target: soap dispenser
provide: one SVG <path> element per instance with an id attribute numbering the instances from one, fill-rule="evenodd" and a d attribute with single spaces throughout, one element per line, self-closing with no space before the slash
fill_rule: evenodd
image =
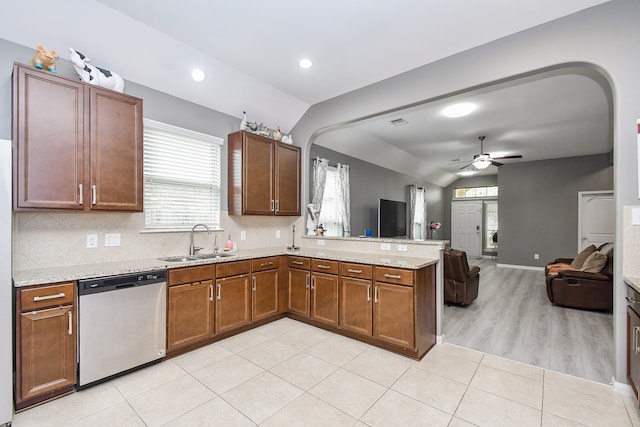
<path id="1" fill-rule="evenodd" d="M 229 234 L 228 240 L 226 244 L 225 249 L 230 251 L 233 250 L 233 240 L 232 242 L 231 237 Z"/>

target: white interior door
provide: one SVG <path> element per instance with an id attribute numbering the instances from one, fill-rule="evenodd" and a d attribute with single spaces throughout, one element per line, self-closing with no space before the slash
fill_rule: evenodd
<path id="1" fill-rule="evenodd" d="M 452 202 L 451 240 L 451 247 L 465 251 L 468 257 L 480 257 L 481 253 L 481 233 L 482 201 L 466 201 L 462 202 Z"/>
<path id="2" fill-rule="evenodd" d="M 578 210 L 578 252 L 591 244 L 597 247 L 602 244 L 608 242 L 613 242 L 615 226 L 615 210 L 614 195 L 613 191 L 595 191 L 591 192 L 578 192 L 579 205 Z"/>

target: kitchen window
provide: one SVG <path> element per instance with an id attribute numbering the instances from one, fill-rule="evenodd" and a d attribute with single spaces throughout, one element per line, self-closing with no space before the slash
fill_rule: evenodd
<path id="1" fill-rule="evenodd" d="M 339 185 L 338 172 L 336 166 L 328 166 L 322 202 L 322 207 L 319 219 L 319 223 L 323 226 L 326 236 L 343 236 L 342 208 L 343 204 Z"/>
<path id="2" fill-rule="evenodd" d="M 221 138 L 145 119 L 144 124 L 144 197 L 145 229 L 152 230 L 189 229 L 195 224 L 203 223 L 215 228 L 220 228 L 221 147 L 225 141 Z"/>

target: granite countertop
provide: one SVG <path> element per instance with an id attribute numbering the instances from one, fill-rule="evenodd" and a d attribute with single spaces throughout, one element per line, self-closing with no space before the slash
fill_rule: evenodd
<path id="1" fill-rule="evenodd" d="M 173 262 L 163 261 L 157 258 L 140 259 L 127 261 L 77 265 L 13 271 L 12 274 L 15 287 L 19 287 L 114 275 L 172 268 L 220 263 L 286 254 L 305 257 L 316 258 L 413 269 L 418 269 L 438 262 L 437 258 L 423 258 L 403 256 L 392 256 L 384 254 L 329 250 L 321 250 L 304 248 L 300 250 L 292 251 L 281 248 L 262 248 L 233 252 L 233 256 L 213 259 L 200 259 L 181 262 Z"/>
<path id="2" fill-rule="evenodd" d="M 636 277 L 634 277 L 624 276 L 623 279 L 627 285 L 631 287 L 636 291 L 640 293 L 640 278 Z"/>

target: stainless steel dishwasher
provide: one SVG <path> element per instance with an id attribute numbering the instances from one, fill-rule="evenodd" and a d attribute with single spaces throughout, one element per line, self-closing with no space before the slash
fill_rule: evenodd
<path id="1" fill-rule="evenodd" d="M 160 359 L 165 355 L 166 345 L 166 269 L 146 272 L 79 280 L 78 327 L 78 336 L 79 388 Z"/>

